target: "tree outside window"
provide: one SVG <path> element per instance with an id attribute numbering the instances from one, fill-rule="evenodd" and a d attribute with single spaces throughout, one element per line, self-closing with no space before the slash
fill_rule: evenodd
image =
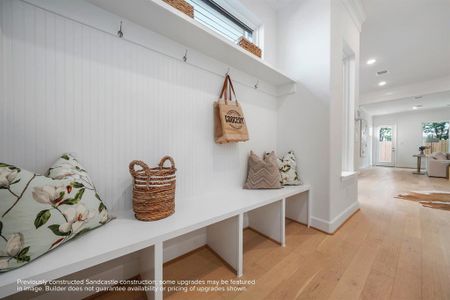
<path id="1" fill-rule="evenodd" d="M 441 152 L 448 152 L 449 127 L 449 121 L 444 121 L 442 122 L 427 122 L 423 123 L 422 128 L 422 132 L 424 143 L 425 145 L 431 147 L 426 153 Z"/>
<path id="2" fill-rule="evenodd" d="M 380 142 L 389 141 L 389 142 L 392 141 L 392 128 L 382 128 L 384 127 L 380 128 L 379 136 L 379 140 Z"/>

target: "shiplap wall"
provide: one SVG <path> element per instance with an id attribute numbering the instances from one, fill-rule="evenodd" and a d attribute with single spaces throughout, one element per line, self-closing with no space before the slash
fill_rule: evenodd
<path id="1" fill-rule="evenodd" d="M 0 31 L 1 76 L 0 123 L 0 160 L 39 172 L 45 172 L 58 155 L 64 152 L 74 152 L 90 173 L 106 204 L 114 210 L 130 209 L 131 178 L 128 172 L 128 163 L 134 159 L 141 159 L 154 164 L 165 154 L 173 155 L 177 169 L 177 199 L 209 191 L 214 188 L 242 185 L 246 171 L 246 159 L 250 148 L 260 153 L 276 148 L 277 98 L 239 84 L 235 87 L 247 118 L 250 134 L 250 142 L 230 145 L 216 145 L 213 140 L 213 102 L 217 97 L 223 78 L 69 19 L 18 0 L 1 0 L 0 5 Z"/>

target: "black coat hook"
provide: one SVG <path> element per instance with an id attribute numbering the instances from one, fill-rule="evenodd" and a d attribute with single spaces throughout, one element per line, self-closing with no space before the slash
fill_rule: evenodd
<path id="1" fill-rule="evenodd" d="M 258 89 L 259 85 L 259 78 L 254 86 L 255 89 Z"/>
<path id="2" fill-rule="evenodd" d="M 184 62 L 187 62 L 188 56 L 187 58 L 188 50 L 186 49 L 185 53 L 182 59 L 183 59 Z"/>
<path id="3" fill-rule="evenodd" d="M 122 20 L 120 23 L 120 27 L 118 32 L 117 33 L 118 37 L 121 38 L 123 37 L 122 26 Z"/>

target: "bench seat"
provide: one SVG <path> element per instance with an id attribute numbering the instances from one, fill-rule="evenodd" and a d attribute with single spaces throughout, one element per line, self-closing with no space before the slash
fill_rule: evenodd
<path id="1" fill-rule="evenodd" d="M 233 189 L 187 198 L 176 198 L 176 213 L 166 219 L 150 222 L 142 222 L 135 219 L 132 211 L 122 213 L 109 223 L 61 246 L 47 254 L 24 266 L 15 270 L 0 274 L 0 298 L 16 293 L 17 279 L 28 280 L 53 280 L 137 251 L 196 230 L 242 214 L 258 208 L 307 191 L 311 188 L 307 185 L 303 185 L 274 190 L 253 190 Z"/>

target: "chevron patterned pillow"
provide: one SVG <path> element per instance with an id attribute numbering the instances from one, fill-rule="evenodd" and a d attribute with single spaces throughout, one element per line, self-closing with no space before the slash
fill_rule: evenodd
<path id="1" fill-rule="evenodd" d="M 248 160 L 248 168 L 247 179 L 243 189 L 277 189 L 282 188 L 280 181 L 281 181 L 281 177 L 277 162 L 277 157 L 273 151 L 268 155 L 263 158 L 258 157 L 252 150 Z"/>

